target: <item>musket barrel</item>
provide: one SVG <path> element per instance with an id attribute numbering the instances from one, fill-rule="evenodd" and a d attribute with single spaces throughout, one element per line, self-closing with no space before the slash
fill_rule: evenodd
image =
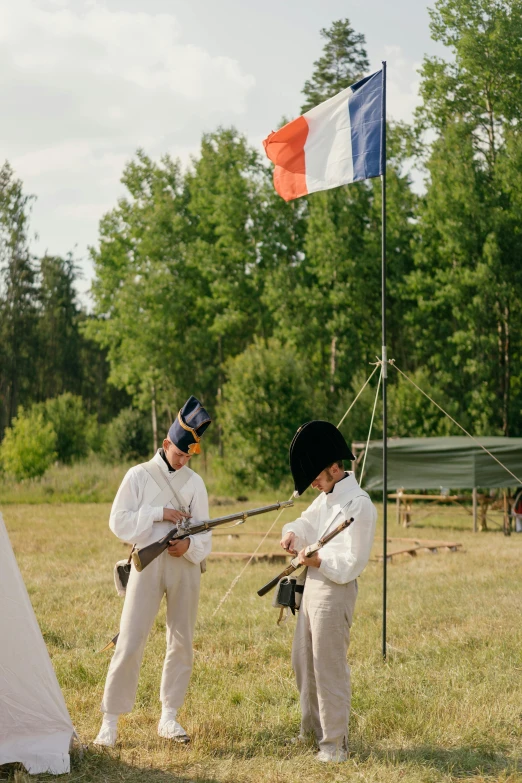
<path id="1" fill-rule="evenodd" d="M 215 519 L 210 521 L 212 525 L 221 524 L 226 522 L 261 514 L 280 509 L 293 506 L 293 500 L 285 501 L 270 505 L 232 514 Z"/>
<path id="2" fill-rule="evenodd" d="M 170 542 L 176 539 L 184 538 L 192 534 L 196 534 L 219 525 L 239 519 L 247 519 L 248 517 L 288 507 L 293 506 L 293 500 L 288 500 L 267 506 L 235 513 L 211 520 L 204 523 L 194 525 L 193 528 L 187 527 L 173 528 L 171 532 L 158 541 L 152 543 L 142 548 L 134 550 L 132 554 L 132 560 L 136 570 L 141 571 L 165 550 L 166 550 Z"/>

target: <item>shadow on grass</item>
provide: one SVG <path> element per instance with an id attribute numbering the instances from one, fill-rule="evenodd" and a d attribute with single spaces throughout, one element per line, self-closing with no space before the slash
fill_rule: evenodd
<path id="1" fill-rule="evenodd" d="M 426 769 L 434 769 L 443 774 L 465 780 L 469 777 L 475 779 L 477 775 L 497 776 L 503 773 L 518 773 L 522 771 L 522 762 L 518 759 L 510 757 L 493 749 L 471 747 L 467 746 L 453 749 L 447 749 L 425 745 L 407 749 L 389 749 L 383 750 L 375 749 L 364 751 L 354 751 L 353 758 L 361 762 L 366 762 L 374 760 L 391 767 L 399 768 L 405 766 L 411 768 L 416 766 Z"/>
<path id="2" fill-rule="evenodd" d="M 497 778 L 502 774 L 516 774 L 522 772 L 522 759 L 507 756 L 504 748 L 462 746 L 458 748 L 448 749 L 427 745 L 422 745 L 407 749 L 391 749 L 369 748 L 352 744 L 350 759 L 371 769 L 373 765 L 384 766 L 396 769 L 421 770 L 432 769 L 442 775 L 461 780 L 474 779 L 479 775 Z M 227 757 L 232 753 L 237 757 L 248 759 L 263 757 L 274 757 L 280 760 L 293 760 L 302 759 L 304 755 L 309 756 L 310 762 L 317 749 L 314 742 L 309 741 L 303 745 L 291 745 L 290 738 L 298 733 L 290 730 L 283 735 L 278 731 L 265 730 L 257 733 L 247 744 L 239 742 L 220 748 L 213 748 L 211 755 L 216 758 Z"/>
<path id="3" fill-rule="evenodd" d="M 48 774 L 28 775 L 20 764 L 0 765 L 0 781 L 8 781 L 12 783 L 45 783 L 52 781 L 60 781 L 60 783 L 74 783 L 80 780 L 84 783 L 120 783 L 125 780 L 131 783 L 170 783 L 174 780 L 178 783 L 220 783 L 216 778 L 210 777 L 203 772 L 199 774 L 185 773 L 188 764 L 172 762 L 163 770 L 137 762 L 136 764 L 122 759 L 117 751 L 111 752 L 86 749 L 81 755 L 73 752 L 71 756 L 71 770 L 69 774 L 57 776 Z"/>
<path id="4" fill-rule="evenodd" d="M 480 776 L 497 779 L 502 775 L 512 775 L 522 772 L 522 762 L 493 750 L 464 747 L 448 750 L 431 746 L 420 746 L 412 749 L 355 749 L 351 752 L 347 767 L 351 760 L 357 764 L 359 772 L 376 767 L 409 771 L 410 775 L 416 770 L 433 770 L 441 775 L 462 781 L 475 780 Z M 207 775 L 203 769 L 196 773 L 189 769 L 193 761 L 172 761 L 161 770 L 139 762 L 124 761 L 117 752 L 94 751 L 88 750 L 80 757 L 73 754 L 70 774 L 57 777 L 50 775 L 29 776 L 18 763 L 0 766 L 0 780 L 12 783 L 45 783 L 52 780 L 73 783 L 80 780 L 84 783 L 167 783 L 219 783 L 218 778 Z M 248 745 L 215 749 L 206 760 L 206 764 L 212 764 L 211 758 L 231 757 L 246 759 L 275 757 L 279 760 L 302 761 L 305 754 L 312 762 L 312 756 L 315 751 L 312 744 L 298 749 L 283 742 L 268 732 L 263 732 Z"/>

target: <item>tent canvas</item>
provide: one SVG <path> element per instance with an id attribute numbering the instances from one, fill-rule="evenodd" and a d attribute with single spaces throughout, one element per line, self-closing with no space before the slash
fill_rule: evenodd
<path id="1" fill-rule="evenodd" d="M 1 631 L 0 658 L 0 764 L 21 762 L 30 774 L 46 773 L 62 774 L 70 771 L 69 749 L 74 729 L 24 583 L 15 558 L 3 519 L 0 512 L 0 625 Z"/>
<path id="2" fill-rule="evenodd" d="M 516 486 L 517 482 L 509 473 L 471 439 L 463 435 L 449 437 L 401 438 L 388 440 L 388 488 L 423 489 L 457 488 L 464 489 L 479 487 L 492 488 Z M 476 439 L 514 474 L 522 478 L 522 438 L 494 437 L 482 437 Z M 383 488 L 382 473 L 383 450 L 382 441 L 372 441 L 369 445 L 363 481 L 365 490 L 378 490 Z"/>

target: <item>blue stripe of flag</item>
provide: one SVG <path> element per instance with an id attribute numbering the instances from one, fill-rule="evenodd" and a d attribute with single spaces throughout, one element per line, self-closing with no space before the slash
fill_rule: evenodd
<path id="1" fill-rule="evenodd" d="M 383 75 L 381 70 L 365 78 L 351 86 L 353 94 L 349 99 L 348 107 L 350 116 L 354 181 L 358 181 L 379 176 L 383 173 L 381 144 L 382 140 L 382 105 Z"/>

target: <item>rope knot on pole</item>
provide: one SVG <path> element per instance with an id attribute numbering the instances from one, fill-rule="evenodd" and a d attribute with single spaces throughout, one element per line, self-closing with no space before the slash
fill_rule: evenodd
<path id="1" fill-rule="evenodd" d="M 380 358 L 376 356 L 376 361 L 374 362 L 370 362 L 368 363 L 372 366 L 380 366 L 382 367 L 387 364 L 394 366 L 395 366 L 395 359 Z"/>

